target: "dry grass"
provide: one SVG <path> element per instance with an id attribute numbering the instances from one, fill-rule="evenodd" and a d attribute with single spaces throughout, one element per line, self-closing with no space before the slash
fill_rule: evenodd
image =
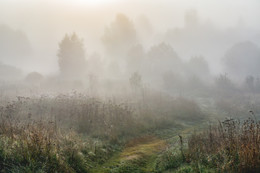
<path id="1" fill-rule="evenodd" d="M 257 121 L 253 118 L 249 118 L 242 122 L 232 119 L 228 119 L 222 122 L 220 122 L 218 126 L 213 127 L 209 127 L 209 129 L 203 133 L 199 134 L 193 134 L 190 138 L 188 142 L 188 150 L 186 156 L 187 162 L 196 162 L 207 166 L 208 167 L 213 168 L 217 171 L 222 172 L 256 172 L 260 171 L 260 121 Z"/>
<path id="2" fill-rule="evenodd" d="M 75 131 L 66 129 L 65 131 L 58 127 L 55 121 L 37 120 L 29 120 L 23 121 L 13 116 L 16 109 L 14 103 L 1 108 L 0 117 L 0 172 L 87 172 L 97 162 L 101 162 L 109 158 L 107 156 L 111 151 L 107 146 L 99 145 L 91 140 L 90 138 L 85 138 L 81 136 Z"/>
<path id="3" fill-rule="evenodd" d="M 95 98 L 91 98 L 85 95 L 74 93 L 76 94 L 64 95 L 59 95 L 54 97 L 44 96 L 37 98 L 32 98 L 18 97 L 18 100 L 11 103 L 2 108 L 2 122 L 8 123 L 8 116 L 12 116 L 12 121 L 17 121 L 25 123 L 35 121 L 50 121 L 54 123 L 56 128 L 73 129 L 79 133 L 108 140 L 117 143 L 121 139 L 127 137 L 135 137 L 140 134 L 152 129 L 160 129 L 170 127 L 176 125 L 176 120 L 189 121 L 198 121 L 205 117 L 198 106 L 195 102 L 182 98 L 175 99 L 169 98 L 165 98 L 153 94 L 146 96 L 145 102 L 142 100 L 134 100 L 130 101 L 124 100 L 107 100 Z"/>
<path id="4" fill-rule="evenodd" d="M 18 97 L 16 101 L 8 103 L 4 106 L 0 107 L 0 172 L 86 172 L 96 166 L 101 165 L 109 159 L 112 155 L 124 142 L 133 138 L 138 139 L 132 142 L 137 147 L 130 147 L 122 153 L 132 153 L 130 157 L 126 156 L 127 160 L 131 160 L 156 154 L 157 151 L 161 151 L 165 146 L 164 142 L 158 139 L 152 138 L 147 139 L 139 137 L 149 132 L 160 129 L 174 126 L 176 119 L 185 120 L 191 117 L 203 118 L 203 115 L 197 105 L 193 102 L 182 98 L 176 99 L 172 99 L 154 96 L 147 97 L 147 103 L 142 100 L 135 100 L 132 102 L 125 102 L 97 99 L 99 98 L 90 98 L 84 95 L 78 94 L 62 95 L 53 97 L 45 96 L 38 98 Z M 121 158 L 125 158 L 123 154 Z"/>

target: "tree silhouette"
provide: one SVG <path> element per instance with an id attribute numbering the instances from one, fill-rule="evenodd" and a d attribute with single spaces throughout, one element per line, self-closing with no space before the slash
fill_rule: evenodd
<path id="1" fill-rule="evenodd" d="M 129 79 L 130 84 L 133 89 L 136 90 L 141 88 L 142 84 L 142 79 L 141 75 L 137 72 L 134 72 Z"/>
<path id="2" fill-rule="evenodd" d="M 220 74 L 215 80 L 215 84 L 218 89 L 224 90 L 228 90 L 233 89 L 234 85 L 230 79 L 228 78 L 227 74 Z"/>
<path id="3" fill-rule="evenodd" d="M 142 45 L 139 44 L 134 46 L 127 52 L 126 59 L 127 65 L 127 69 L 128 73 L 131 73 L 129 74 L 136 72 L 136 71 L 141 72 L 142 70 L 142 65 L 145 55 L 144 49 L 143 49 Z"/>
<path id="4" fill-rule="evenodd" d="M 260 64 L 260 49 L 257 45 L 252 42 L 246 41 L 248 42 L 243 42 L 236 44 L 226 52 L 224 59 L 226 71 L 228 71 L 231 75 L 240 77 L 242 76 L 244 77 L 250 75 L 258 75 L 260 72 L 259 68 Z"/>
<path id="5" fill-rule="evenodd" d="M 205 57 L 199 56 L 194 56 L 196 57 L 192 57 L 187 64 L 187 67 L 189 71 L 190 75 L 199 77 L 201 79 L 205 80 L 209 79 L 210 71 L 210 69 L 208 63 L 204 58 Z"/>
<path id="6" fill-rule="evenodd" d="M 23 32 L 19 30 L 15 30 L 5 25 L 0 24 L 0 58 L 3 62 L 14 65 L 21 65 L 21 63 L 24 63 L 31 54 L 32 52 L 32 48 L 29 40 L 26 34 Z"/>
<path id="7" fill-rule="evenodd" d="M 149 65 L 150 63 L 150 68 L 152 68 L 152 71 L 162 72 L 175 71 L 179 71 L 180 69 L 181 63 L 182 63 L 176 52 L 174 50 L 170 45 L 165 43 L 161 43 L 161 44 L 153 46 L 148 52 L 147 54 Z"/>
<path id="8" fill-rule="evenodd" d="M 185 16 L 185 23 L 186 27 L 192 29 L 196 28 L 199 24 L 199 18 L 196 10 L 192 9 L 193 10 L 186 11 Z"/>
<path id="9" fill-rule="evenodd" d="M 44 76 L 43 75 L 39 73 L 34 71 L 35 72 L 31 72 L 28 74 L 27 75 L 25 79 L 25 81 L 29 83 L 30 84 L 39 84 L 44 78 Z"/>
<path id="10" fill-rule="evenodd" d="M 245 82 L 246 88 L 250 90 L 251 91 L 253 91 L 255 86 L 255 79 L 252 75 L 248 75 L 247 77 L 246 75 Z"/>
<path id="11" fill-rule="evenodd" d="M 104 35 L 102 37 L 102 41 L 105 46 L 107 51 L 112 55 L 124 55 L 129 48 L 130 47 L 137 42 L 136 30 L 135 29 L 133 24 L 128 17 L 123 14 L 117 14 L 115 21 L 111 23 L 111 25 L 105 29 Z"/>
<path id="12" fill-rule="evenodd" d="M 65 36 L 59 45 L 59 49 L 58 53 L 59 63 L 60 73 L 62 77 L 69 79 L 79 79 L 85 75 L 86 67 L 85 52 L 83 46 L 83 41 L 74 33 L 70 36 L 66 34 Z"/>

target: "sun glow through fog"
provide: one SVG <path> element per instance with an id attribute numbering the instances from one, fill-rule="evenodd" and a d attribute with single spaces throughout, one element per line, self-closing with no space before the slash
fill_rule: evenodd
<path id="1" fill-rule="evenodd" d="M 113 1 L 114 0 L 78 0 L 81 4 L 94 5 L 101 5 L 106 4 Z M 75 2 L 77 1 L 72 1 Z"/>

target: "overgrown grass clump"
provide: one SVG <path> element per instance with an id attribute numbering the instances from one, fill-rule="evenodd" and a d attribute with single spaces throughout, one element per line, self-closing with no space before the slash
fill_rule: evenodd
<path id="1" fill-rule="evenodd" d="M 57 130 L 55 124 L 52 122 L 38 121 L 25 124 L 14 120 L 5 119 L 5 121 L 1 120 L 0 127 L 0 172 L 72 172 L 80 172 L 78 173 L 86 172 L 97 164 L 102 164 L 108 159 L 110 154 L 114 152 L 112 147 L 103 143 L 100 145 L 88 138 L 85 138 L 72 131 L 61 132 L 60 130 Z"/>
<path id="2" fill-rule="evenodd" d="M 189 140 L 189 145 L 188 156 L 190 160 L 197 160 L 206 165 L 220 171 L 243 172 L 260 172 L 260 122 L 250 118 L 242 122 L 232 119 L 228 119 L 221 123 L 216 127 L 209 128 L 207 131 L 202 134 L 194 134 Z"/>
<path id="3" fill-rule="evenodd" d="M 249 118 L 243 121 L 231 119 L 226 120 L 213 127 L 210 126 L 208 129 L 200 133 L 195 133 L 189 137 L 187 143 L 181 143 L 179 147 L 165 151 L 157 163 L 157 170 L 160 171 L 172 169 L 177 172 L 181 170 L 184 172 L 239 172 L 254 173 L 260 171 L 260 121 L 257 121 L 253 118 Z"/>

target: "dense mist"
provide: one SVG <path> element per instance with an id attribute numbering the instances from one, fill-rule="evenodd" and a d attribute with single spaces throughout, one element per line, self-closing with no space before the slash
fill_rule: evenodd
<path id="1" fill-rule="evenodd" d="M 257 85 L 259 77 L 260 53 L 259 43 L 260 39 L 259 24 L 257 20 L 260 15 L 258 9 L 259 5 L 258 1 L 210 1 L 153 1 L 119 1 L 115 0 L 107 1 L 103 0 L 95 1 L 87 0 L 67 1 L 32 1 L 28 0 L 22 1 L 8 1 L 2 0 L 0 8 L 0 60 L 1 64 L 0 77 L 4 85 L 18 85 L 31 88 L 30 92 L 37 90 L 36 95 L 51 91 L 55 92 L 63 90 L 67 92 L 77 90 L 84 91 L 91 95 L 94 93 L 100 96 L 118 94 L 131 89 L 131 85 L 137 85 L 140 89 L 149 88 L 175 95 L 183 95 L 191 96 L 194 91 L 199 96 L 197 89 L 205 93 L 210 93 L 217 84 L 216 80 L 224 76 L 235 86 L 242 89 L 248 78 L 253 78 L 253 85 Z"/>
<path id="2" fill-rule="evenodd" d="M 110 55 L 111 51 L 117 52 L 124 51 L 119 48 L 112 48 L 115 41 L 109 40 L 105 41 L 108 30 L 118 24 L 116 15 L 120 14 L 124 15 L 131 24 L 133 32 L 127 31 L 124 33 L 111 33 L 111 37 L 117 37 L 126 44 L 124 49 L 129 49 L 133 46 L 139 44 L 143 46 L 144 51 L 148 51 L 155 45 L 164 42 L 172 46 L 181 59 L 187 61 L 193 56 L 203 56 L 210 65 L 211 70 L 214 74 L 226 71 L 223 67 L 225 64 L 223 61 L 226 51 L 236 44 L 247 41 L 251 41 L 258 46 L 259 40 L 259 24 L 257 20 L 260 15 L 258 10 L 260 5 L 257 1 L 251 0 L 246 2 L 241 0 L 235 2 L 231 0 L 225 1 L 180 1 L 176 0 L 172 1 L 167 0 L 159 1 L 116 1 L 118 0 L 94 2 L 90 0 L 64 1 L 32 1 L 28 0 L 20 1 L 10 0 L 12 1 L 2 0 L 0 8 L 1 36 L 1 62 L 8 65 L 12 65 L 24 70 L 25 74 L 31 71 L 38 71 L 45 74 L 52 74 L 58 72 L 57 54 L 58 44 L 62 39 L 66 33 L 71 34 L 74 32 L 84 39 L 84 48 L 86 52 L 86 59 L 97 53 L 101 56 L 102 62 L 111 61 Z M 134 40 L 128 40 L 128 37 Z"/>
<path id="3" fill-rule="evenodd" d="M 0 0 L 0 172 L 67 172 L 76 173 L 95 172 L 108 173 L 193 172 L 260 172 L 260 107 L 260 1 L 256 0 L 99 0 Z"/>

